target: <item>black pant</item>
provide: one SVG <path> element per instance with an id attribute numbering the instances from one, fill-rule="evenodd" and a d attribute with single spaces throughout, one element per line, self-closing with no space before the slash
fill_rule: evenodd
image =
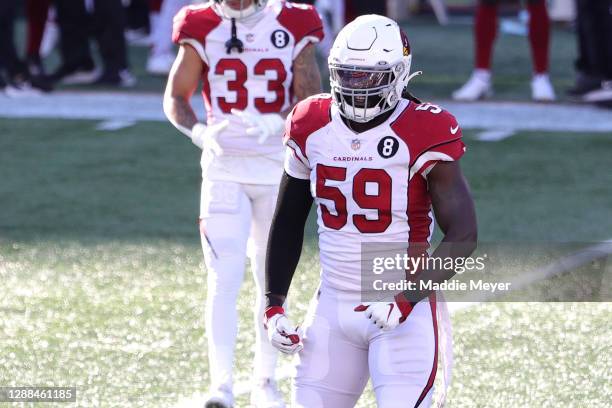
<path id="1" fill-rule="evenodd" d="M 149 31 L 149 8 L 147 0 L 131 0 L 125 11 L 126 19 L 126 27 L 132 29 L 141 29 L 143 28 Z"/>
<path id="2" fill-rule="evenodd" d="M 62 58 L 62 62 L 65 67 L 72 68 L 87 66 L 93 66 L 93 62 L 90 51 L 89 43 L 90 29 L 89 31 L 90 20 L 83 0 L 55 0 L 58 23 L 60 31 L 60 51 Z"/>
<path id="3" fill-rule="evenodd" d="M 88 14 L 83 0 L 55 0 L 60 28 L 61 42 L 61 52 L 64 65 L 69 67 L 87 64 L 91 61 L 89 42 L 90 35 L 96 37 L 104 65 L 105 73 L 112 75 L 116 74 L 121 70 L 127 68 L 127 53 L 124 35 L 125 21 L 125 15 L 121 0 L 94 0 L 94 9 L 92 14 Z"/>
<path id="4" fill-rule="evenodd" d="M 603 80 L 612 80 L 612 0 L 577 0 L 578 58 L 576 62 L 576 68 L 584 74 L 590 77 Z"/>
<path id="5" fill-rule="evenodd" d="M 105 67 L 105 72 L 112 75 L 128 67 L 127 58 L 127 51 L 124 33 L 126 22 L 125 12 L 121 0 L 94 0 L 93 27 Z"/>
<path id="6" fill-rule="evenodd" d="M 22 73 L 25 69 L 25 67 L 18 57 L 15 47 L 14 36 L 14 25 L 16 9 L 18 0 L 0 0 L 0 73 L 5 70 L 9 77 Z"/>

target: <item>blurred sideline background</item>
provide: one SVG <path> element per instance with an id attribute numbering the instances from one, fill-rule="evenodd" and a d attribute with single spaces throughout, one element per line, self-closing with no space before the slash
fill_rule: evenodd
<path id="1" fill-rule="evenodd" d="M 208 383 L 203 313 L 206 280 L 196 223 L 200 183 L 199 152 L 164 119 L 160 104 L 166 76 L 147 72 L 153 50 L 146 24 L 126 32 L 126 66 L 118 65 L 117 73 L 104 72 L 99 43 L 91 39 L 92 66 L 76 66 L 92 84 L 65 84 L 62 78 L 42 78 L 42 85 L 55 88 L 49 93 L 30 88 L 27 77 L 18 78 L 12 91 L 9 77 L 0 101 L 0 285 L 0 385 L 77 385 L 79 407 L 152 407 L 197 406 Z M 589 104 L 577 104 L 564 94 L 575 82 L 574 61 L 577 55 L 572 1 L 551 1 L 548 11 L 555 21 L 551 29 L 550 77 L 559 101 L 546 104 L 531 103 L 529 84 L 532 68 L 524 15 L 516 3 L 504 1 L 492 68 L 495 96 L 484 102 L 467 103 L 451 101 L 451 93 L 466 81 L 473 69 L 473 0 L 446 0 L 448 21 L 441 25 L 429 2 L 389 1 L 389 14 L 399 16 L 413 48 L 413 69 L 424 73 L 411 82 L 411 90 L 420 98 L 437 103 L 455 113 L 464 129 L 468 152 L 461 162 L 475 196 L 482 242 L 598 242 L 612 239 L 612 111 Z M 452 314 L 455 338 L 455 370 L 447 407 L 607 407 L 612 399 L 611 303 L 549 303 L 487 303 L 458 310 Z M 250 333 L 254 286 L 248 273 L 238 307 L 242 316 L 237 353 L 237 407 L 247 406 L 252 353 Z M 291 295 L 294 320 L 300 321 L 318 281 L 316 230 L 311 216 L 302 258 Z M 26 11 L 18 7 L 14 41 L 24 63 L 32 63 L 23 52 L 27 47 Z M 58 47 L 50 47 L 40 64 L 49 77 L 63 68 Z M 281 389 L 289 395 L 289 360 L 283 358 Z M 370 387 L 357 406 L 375 407 Z M 320 59 L 322 74 L 326 78 L 325 58 Z M 197 100 L 198 114 L 203 117 L 202 102 Z"/>

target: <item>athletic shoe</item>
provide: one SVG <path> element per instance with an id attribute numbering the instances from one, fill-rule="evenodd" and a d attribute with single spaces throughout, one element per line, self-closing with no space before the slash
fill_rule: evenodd
<path id="1" fill-rule="evenodd" d="M 129 29 L 125 31 L 125 37 L 128 43 L 128 44 L 138 46 L 151 46 L 151 41 L 150 36 L 145 28 L 139 28 L 137 29 Z"/>
<path id="2" fill-rule="evenodd" d="M 105 72 L 97 78 L 94 82 L 95 85 L 114 87 L 130 88 L 134 86 L 137 81 L 135 77 L 131 74 L 129 70 L 124 69 L 116 73 L 109 72 Z"/>
<path id="3" fill-rule="evenodd" d="M 41 96 L 42 94 L 41 90 L 34 88 L 29 81 L 21 81 L 19 82 L 9 82 L 4 89 L 4 93 L 9 97 L 16 98 Z"/>
<path id="4" fill-rule="evenodd" d="M 250 401 L 253 408 L 285 408 L 285 403 L 277 387 L 276 383 L 273 379 L 267 378 L 256 384 L 251 392 Z"/>
<path id="5" fill-rule="evenodd" d="M 234 398 L 231 390 L 224 387 L 222 387 L 215 390 L 213 390 L 208 394 L 208 398 L 205 403 L 204 408 L 232 408 L 234 404 Z"/>
<path id="6" fill-rule="evenodd" d="M 75 65 L 63 65 L 52 74 L 49 77 L 52 81 L 61 83 L 67 85 L 74 85 L 93 84 L 100 75 L 100 70 L 95 67 L 94 63 L 90 60 L 87 60 Z"/>
<path id="7" fill-rule="evenodd" d="M 477 69 L 472 74 L 468 81 L 459 89 L 452 93 L 453 100 L 464 101 L 474 101 L 489 97 L 493 94 L 491 82 L 491 74 L 489 70 Z"/>
<path id="8" fill-rule="evenodd" d="M 598 89 L 601 85 L 601 80 L 597 78 L 579 72 L 576 78 L 575 83 L 573 87 L 567 90 L 567 94 L 571 99 L 581 100 L 584 95 L 589 92 Z"/>
<path id="9" fill-rule="evenodd" d="M 608 105 L 605 103 L 612 101 L 612 80 L 600 82 L 600 86 L 598 88 L 584 94 L 582 98 L 583 102 L 596 103 L 604 103 L 604 105 Z"/>
<path id="10" fill-rule="evenodd" d="M 538 102 L 550 102 L 555 100 L 556 98 L 554 89 L 550 81 L 548 74 L 537 74 L 533 76 L 531 83 L 532 99 Z"/>

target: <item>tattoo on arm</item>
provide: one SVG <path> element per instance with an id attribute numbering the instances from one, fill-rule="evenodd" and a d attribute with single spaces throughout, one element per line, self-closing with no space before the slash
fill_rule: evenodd
<path id="1" fill-rule="evenodd" d="M 166 111 L 169 119 L 177 128 L 183 132 L 188 131 L 190 132 L 194 125 L 198 123 L 197 118 L 189 102 L 185 98 L 178 96 L 171 96 L 166 101 Z"/>
<path id="2" fill-rule="evenodd" d="M 322 92 L 321 83 L 321 78 L 318 65 L 316 60 L 315 49 L 315 45 L 311 44 L 304 48 L 293 62 L 293 81 L 292 85 L 296 101 L 302 100 L 309 96 L 317 94 Z"/>
<path id="3" fill-rule="evenodd" d="M 200 81 L 201 74 L 203 67 L 203 62 L 195 50 L 190 45 L 182 45 L 179 49 L 176 59 L 170 72 L 164 96 L 163 108 L 166 115 L 173 125 L 183 133 L 191 137 L 191 130 L 198 120 L 190 104 L 190 100 Z"/>

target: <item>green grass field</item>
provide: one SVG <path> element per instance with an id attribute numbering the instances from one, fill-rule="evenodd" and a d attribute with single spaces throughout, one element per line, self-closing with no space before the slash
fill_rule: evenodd
<path id="1" fill-rule="evenodd" d="M 0 120 L 0 203 L 0 303 L 0 385 L 77 385 L 80 407 L 171 407 L 181 398 L 206 389 L 208 376 L 203 321 L 203 304 L 206 284 L 196 225 L 199 191 L 198 151 L 166 123 L 144 123 L 114 132 L 95 131 L 95 122 L 50 120 Z M 607 407 L 612 399 L 611 320 L 612 307 L 609 303 L 494 303 L 463 310 L 453 316 L 455 335 L 455 371 L 448 407 Z M 612 174 L 604 169 L 610 155 L 609 134 L 585 134 L 521 133 L 498 143 L 476 141 L 473 132 L 465 132 L 469 151 L 462 163 L 477 202 L 481 241 L 595 241 L 612 237 Z M 318 280 L 316 239 L 311 219 L 304 255 L 290 295 L 294 306 L 292 314 L 299 322 Z M 241 335 L 237 349 L 236 380 L 249 380 L 252 338 Z M 253 286 L 248 277 L 240 297 L 241 331 L 250 331 Z M 359 407 L 374 407 L 373 396 L 369 390 L 361 399 Z M 290 380 L 281 381 L 282 390 L 289 394 Z M 247 395 L 238 398 L 238 407 L 247 406 Z"/>

